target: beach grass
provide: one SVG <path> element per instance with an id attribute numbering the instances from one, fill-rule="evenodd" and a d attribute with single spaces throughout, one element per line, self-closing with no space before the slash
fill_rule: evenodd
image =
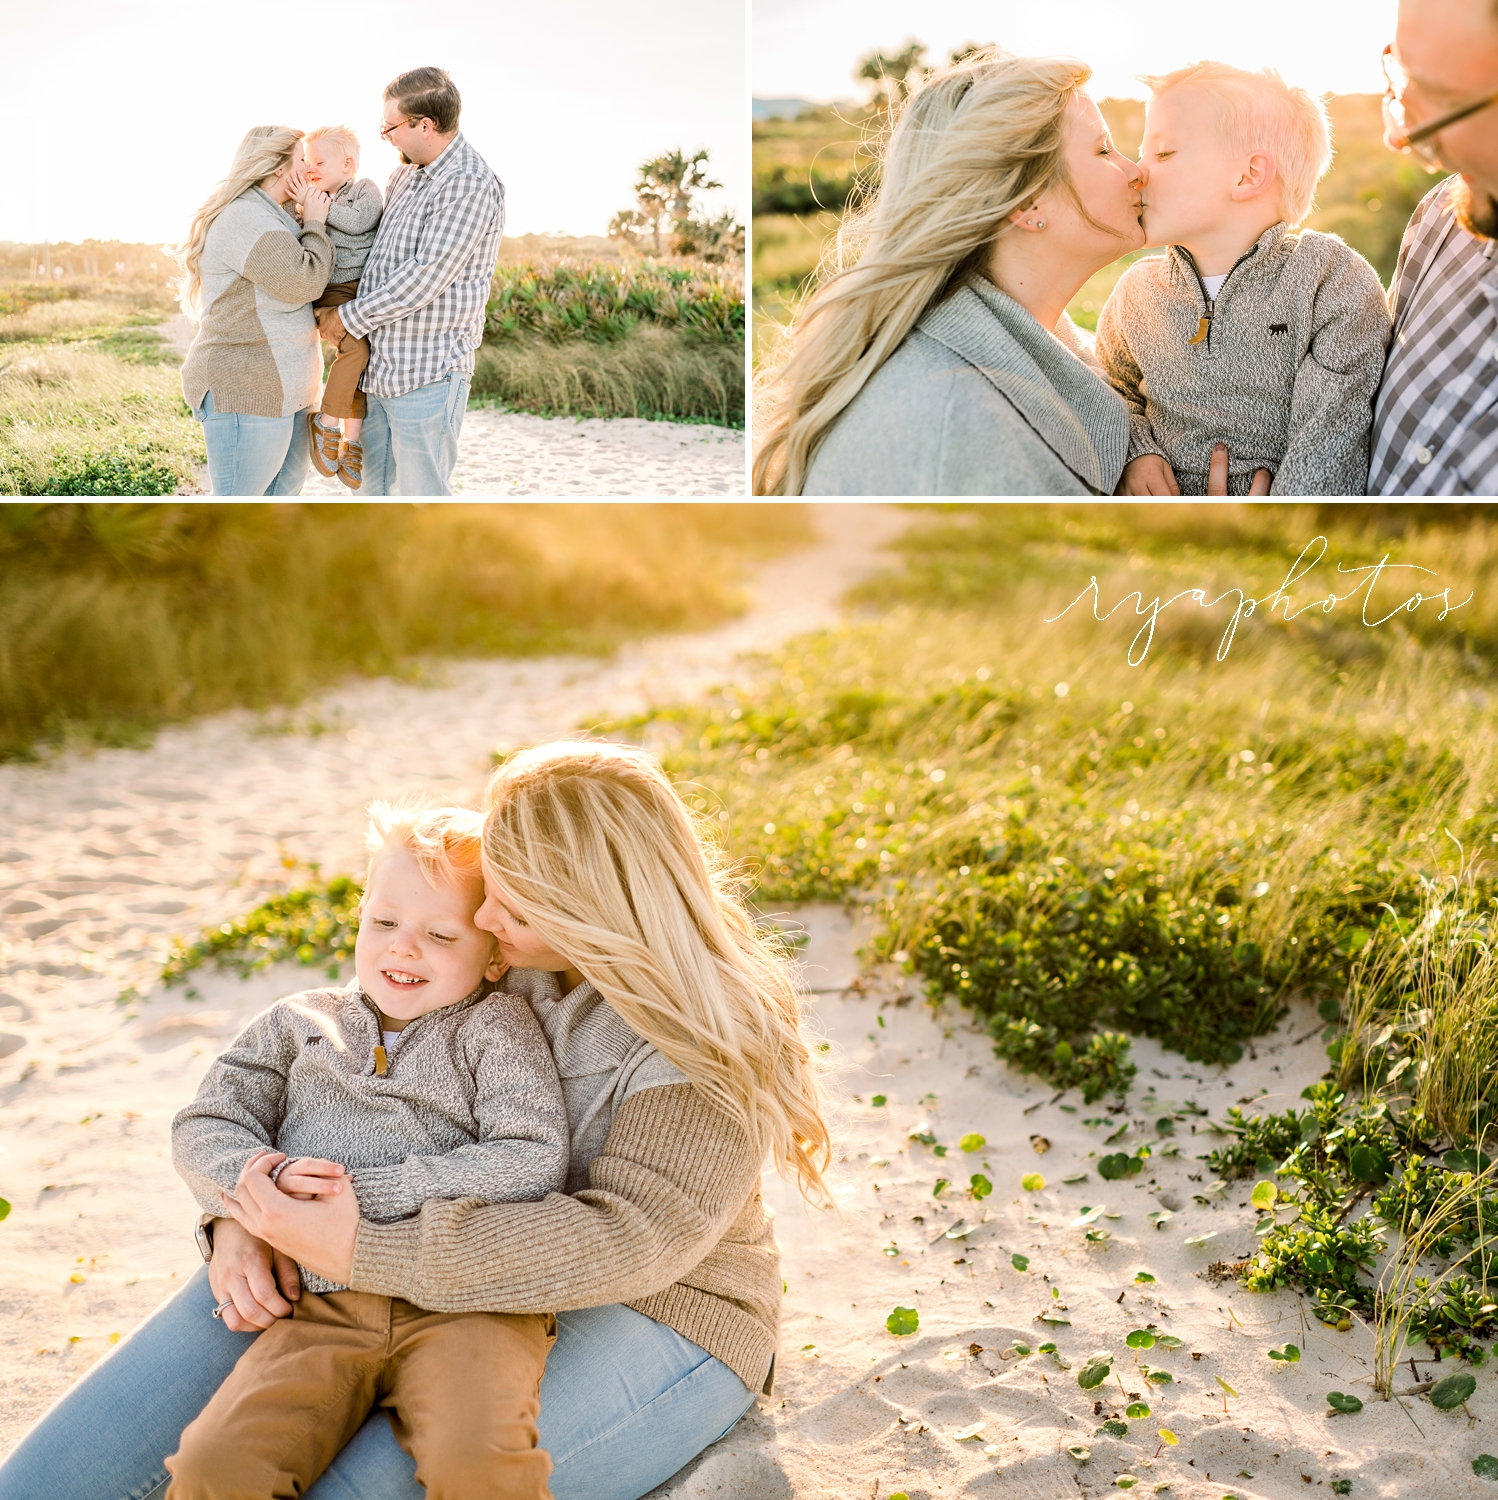
<path id="1" fill-rule="evenodd" d="M 17 282 L 0 287 L 0 494 L 24 496 L 168 495 L 193 479 L 206 458 L 201 431 L 182 398 L 177 357 L 153 327 L 175 309 L 166 286 L 149 280 L 113 282 L 75 277 L 49 286 Z"/>
<path id="2" fill-rule="evenodd" d="M 730 505 L 452 506 L 77 504 L 39 502 L 0 508 L 0 757 L 33 756 L 50 744 L 135 742 L 161 724 L 227 708 L 291 704 L 341 674 L 408 672 L 428 658 L 569 652 L 598 654 L 645 633 L 705 626 L 729 617 L 743 605 L 737 580 L 746 564 L 801 542 L 807 526 L 801 507 L 749 508 Z"/>

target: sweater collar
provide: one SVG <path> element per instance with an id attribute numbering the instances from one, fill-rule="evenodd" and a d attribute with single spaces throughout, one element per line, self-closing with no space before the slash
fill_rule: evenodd
<path id="1" fill-rule="evenodd" d="M 1231 269 L 1228 274 L 1243 268 L 1244 261 L 1252 261 L 1255 267 L 1265 264 L 1269 257 L 1267 253 L 1283 245 L 1288 250 L 1293 249 L 1298 237 L 1286 221 L 1281 221 L 1269 227 L 1239 259 Z M 1182 245 L 1172 245 L 1169 252 L 1177 267 L 1194 280 L 1200 273 L 1193 259 Z"/>
<path id="2" fill-rule="evenodd" d="M 296 217 L 282 204 L 277 204 L 264 189 L 257 184 L 248 191 L 255 193 L 279 215 L 290 223 L 294 230 L 299 234 L 303 227 Z"/>
<path id="3" fill-rule="evenodd" d="M 1116 393 L 1055 334 L 1045 329 L 1024 307 L 983 276 L 975 274 L 920 318 L 918 328 L 970 363 L 1019 410 L 1020 414 L 1075 475 L 1098 493 L 1111 494 L 1127 455 L 1129 428 L 1126 408 Z"/>

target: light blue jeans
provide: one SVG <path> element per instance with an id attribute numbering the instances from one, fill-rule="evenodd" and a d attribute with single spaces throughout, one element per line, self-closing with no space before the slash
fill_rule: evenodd
<path id="1" fill-rule="evenodd" d="M 618 1304 L 558 1314 L 558 1335 L 541 1386 L 540 1440 L 555 1464 L 550 1483 L 555 1500 L 635 1500 L 666 1479 L 733 1426 L 753 1402 L 753 1395 L 726 1365 L 668 1327 Z M 178 1448 L 180 1435 L 224 1379 L 253 1336 L 231 1333 L 213 1316 L 206 1266 L 56 1403 L 0 1467 L 0 1500 L 160 1500 L 169 1482 L 163 1459 Z M 424 1500 L 411 1458 L 397 1445 L 387 1416 L 377 1409 L 310 1491 L 306 1500 Z"/>
<path id="2" fill-rule="evenodd" d="M 289 417 L 271 417 L 216 411 L 210 390 L 194 415 L 203 423 L 212 493 L 216 496 L 298 495 L 301 491 L 310 461 L 305 409 Z"/>
<path id="3" fill-rule="evenodd" d="M 396 397 L 380 397 L 366 391 L 367 411 L 361 437 L 363 458 L 361 487 L 355 494 L 362 496 L 428 496 L 452 494 L 451 483 L 471 376 L 452 371 L 442 379 Z"/>

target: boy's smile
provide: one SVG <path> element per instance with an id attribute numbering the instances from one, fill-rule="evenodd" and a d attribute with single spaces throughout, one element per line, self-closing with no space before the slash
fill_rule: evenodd
<path id="1" fill-rule="evenodd" d="M 356 975 L 363 991 L 387 1015 L 406 1020 L 455 1003 L 472 992 L 488 970 L 493 952 L 493 937 L 476 926 L 473 919 L 484 895 L 477 879 L 456 884 L 429 884 L 414 854 L 394 845 L 384 850 L 375 861 L 361 907 L 355 954 Z"/>

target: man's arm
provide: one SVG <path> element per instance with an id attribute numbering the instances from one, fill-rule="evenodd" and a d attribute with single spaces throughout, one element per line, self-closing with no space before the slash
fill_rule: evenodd
<path id="1" fill-rule="evenodd" d="M 568 1162 L 568 1124 L 558 1074 L 543 1032 L 528 1003 L 518 997 L 496 994 L 483 1002 L 480 1012 L 463 1027 L 463 1048 L 473 1064 L 477 1089 L 475 1113 L 480 1130 L 479 1141 L 439 1155 L 412 1155 L 395 1165 L 357 1169 L 351 1175 L 362 1216 L 384 1224 L 413 1215 L 430 1199 L 479 1199 L 494 1202 L 540 1199 L 565 1187 Z"/>
<path id="2" fill-rule="evenodd" d="M 278 1004 L 254 1019 L 208 1070 L 193 1101 L 178 1113 L 172 1123 L 172 1161 L 205 1212 L 222 1215 L 221 1191 L 232 1193 L 244 1164 L 259 1153 L 273 1148 L 283 1118 L 286 1080 L 297 1049 L 284 1007 Z"/>
<path id="3" fill-rule="evenodd" d="M 361 293 L 340 309 L 342 326 L 357 337 L 407 317 L 433 301 L 453 283 L 487 234 L 503 229 L 504 213 L 503 190 L 493 179 L 470 174 L 455 176 L 437 189 L 429 203 L 415 255 L 397 265 L 379 289 Z"/>
<path id="4" fill-rule="evenodd" d="M 1373 399 L 1382 377 L 1391 324 L 1381 284 L 1372 266 L 1348 247 L 1341 247 L 1316 290 L 1313 312 L 1314 326 L 1309 348 L 1296 373 L 1291 400 L 1289 444 L 1270 491 L 1275 496 L 1363 495 L 1367 490 Z"/>

